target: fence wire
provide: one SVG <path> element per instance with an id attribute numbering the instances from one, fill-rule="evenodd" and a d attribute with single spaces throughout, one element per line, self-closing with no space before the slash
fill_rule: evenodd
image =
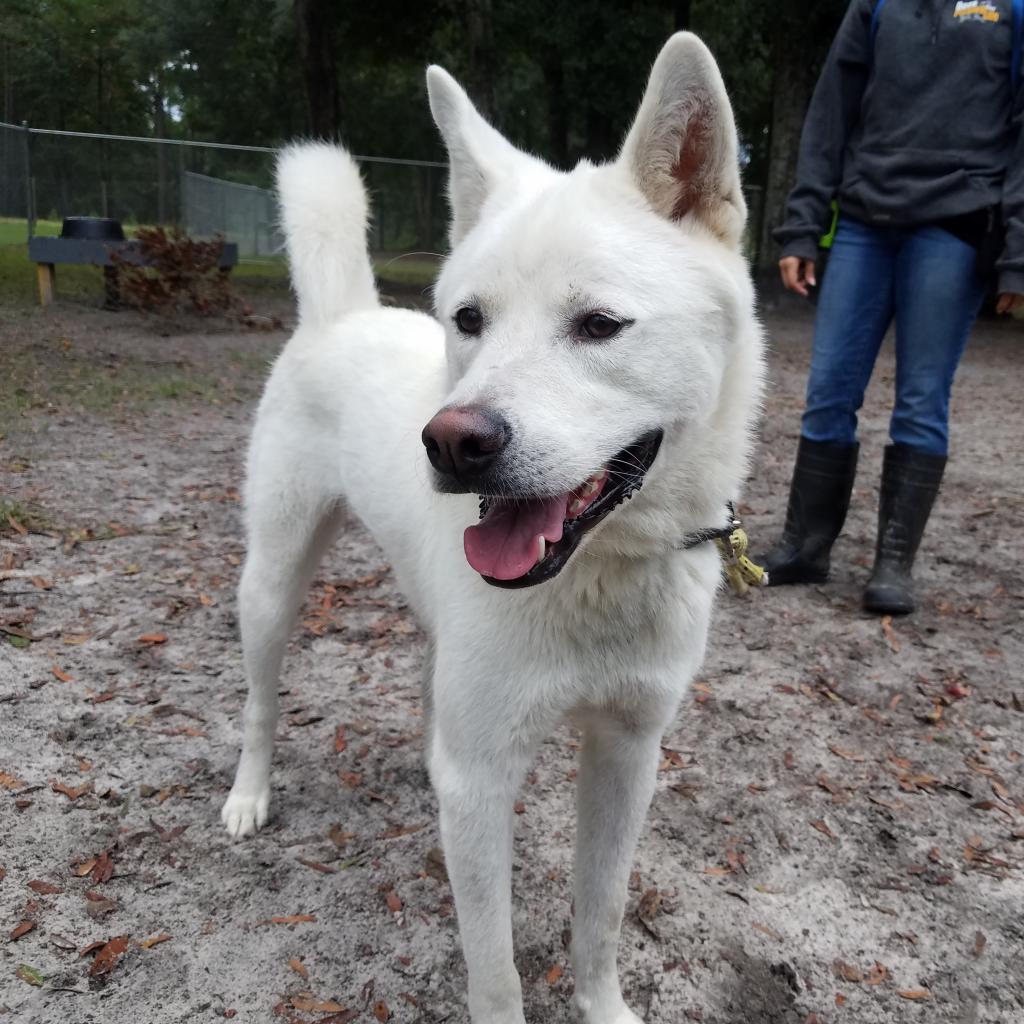
<path id="1" fill-rule="evenodd" d="M 238 244 L 242 256 L 271 256 L 282 250 L 272 183 L 275 151 L 267 148 L 42 130 L 0 123 L 0 217 L 26 221 L 26 234 L 54 232 L 53 224 L 68 216 L 94 216 L 118 218 L 126 227 L 146 225 L 176 225 L 195 237 L 206 238 L 218 234 Z M 444 166 L 428 161 L 357 157 L 370 191 L 374 214 L 371 244 L 381 252 L 414 249 L 437 251 L 446 244 L 443 188 Z"/>
<path id="2" fill-rule="evenodd" d="M 68 216 L 97 216 L 118 218 L 127 228 L 142 225 L 177 225 L 194 237 L 205 238 L 218 234 L 237 244 L 242 257 L 268 257 L 280 252 L 282 245 L 272 184 L 275 150 L 264 147 L 65 132 L 15 126 L 0 122 L 0 217 L 26 221 L 26 233 L 56 233 L 53 224 Z M 442 252 L 447 248 L 444 188 L 446 166 L 436 162 L 356 156 L 371 195 L 373 214 L 370 243 L 377 252 L 425 251 Z M 764 192 L 756 186 L 745 189 L 750 211 L 745 248 L 750 259 L 755 259 Z"/>

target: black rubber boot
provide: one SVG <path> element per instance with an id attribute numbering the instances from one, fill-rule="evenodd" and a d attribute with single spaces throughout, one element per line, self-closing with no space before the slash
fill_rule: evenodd
<path id="1" fill-rule="evenodd" d="M 885 449 L 881 485 L 878 535 L 874 570 L 862 596 L 865 610 L 885 614 L 907 614 L 915 610 L 915 603 L 911 573 L 916 553 L 941 482 L 947 457 L 923 452 L 905 445 L 893 444 Z"/>
<path id="2" fill-rule="evenodd" d="M 800 437 L 783 533 L 778 543 L 760 562 L 769 573 L 769 585 L 824 582 L 828 578 L 831 548 L 845 521 L 856 471 L 859 446 L 816 442 Z"/>

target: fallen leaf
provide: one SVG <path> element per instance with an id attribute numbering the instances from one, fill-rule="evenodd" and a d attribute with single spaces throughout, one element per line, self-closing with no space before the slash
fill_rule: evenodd
<path id="1" fill-rule="evenodd" d="M 887 968 L 877 960 L 869 970 L 864 980 L 867 985 L 877 985 L 890 979 L 891 975 Z"/>
<path id="2" fill-rule="evenodd" d="M 347 747 L 347 742 L 345 736 L 345 729 L 344 725 L 340 724 L 336 727 L 334 741 L 334 748 L 336 753 L 343 753 Z"/>
<path id="3" fill-rule="evenodd" d="M 385 896 L 385 899 L 389 910 L 393 913 L 400 913 L 403 907 L 402 901 L 398 895 L 394 890 L 388 890 Z"/>
<path id="4" fill-rule="evenodd" d="M 166 634 L 160 633 L 143 634 L 138 639 L 138 643 L 149 646 L 153 646 L 166 643 L 168 638 Z"/>
<path id="5" fill-rule="evenodd" d="M 263 920 L 257 923 L 263 925 L 267 924 L 284 925 L 288 925 L 297 923 L 316 922 L 317 919 L 315 915 L 307 914 L 295 914 L 293 915 L 281 916 Z"/>
<path id="6" fill-rule="evenodd" d="M 89 916 L 95 920 L 100 920 L 117 909 L 117 904 L 111 900 L 102 898 L 97 901 L 90 900 L 86 904 L 86 911 Z"/>
<path id="7" fill-rule="evenodd" d="M 10 932 L 10 941 L 16 941 L 35 928 L 35 922 L 28 920 L 23 920 Z"/>
<path id="8" fill-rule="evenodd" d="M 51 669 L 55 678 L 62 682 L 68 683 L 74 681 L 72 676 L 68 673 L 59 668 L 58 664 L 53 664 Z"/>
<path id="9" fill-rule="evenodd" d="M 900 649 L 900 643 L 892 626 L 892 615 L 884 615 L 881 621 L 881 625 L 882 631 L 891 649 L 895 653 L 899 653 Z"/>
<path id="10" fill-rule="evenodd" d="M 421 824 L 420 825 L 396 826 L 380 834 L 379 838 L 382 840 L 389 840 L 415 834 L 427 826 Z"/>
<path id="11" fill-rule="evenodd" d="M 336 823 L 329 828 L 328 837 L 337 848 L 342 849 L 346 846 L 349 840 L 355 837 L 356 833 L 346 832 L 340 824 Z"/>
<path id="12" fill-rule="evenodd" d="M 834 841 L 838 838 L 832 831 L 825 821 L 820 819 L 818 820 L 813 820 L 809 823 L 812 827 L 821 832 L 829 838 Z"/>
<path id="13" fill-rule="evenodd" d="M 719 866 L 711 866 L 705 868 L 703 871 L 704 874 L 717 877 L 725 876 L 732 873 L 732 869 L 727 867 Z"/>
<path id="14" fill-rule="evenodd" d="M 308 971 L 304 964 L 296 958 L 291 958 L 288 962 L 288 966 L 296 973 L 300 975 L 304 979 L 308 979 L 309 976 Z"/>
<path id="15" fill-rule="evenodd" d="M 144 940 L 139 943 L 140 947 L 148 949 L 170 940 L 172 936 L 166 933 L 160 933 Z"/>
<path id="16" fill-rule="evenodd" d="M 62 888 L 42 880 L 32 880 L 27 883 L 27 886 L 37 893 L 41 895 L 59 894 L 63 892 Z"/>
<path id="17" fill-rule="evenodd" d="M 16 790 L 24 788 L 27 784 L 19 778 L 4 771 L 0 770 L 0 786 L 12 790 Z"/>
<path id="18" fill-rule="evenodd" d="M 773 939 L 780 942 L 784 941 L 784 936 L 774 930 L 768 926 L 757 921 L 751 923 L 751 927 Z"/>
<path id="19" fill-rule="evenodd" d="M 914 990 L 897 990 L 897 995 L 908 1000 L 926 1000 L 931 998 L 931 994 L 929 990 L 925 989 L 916 989 Z"/>
<path id="20" fill-rule="evenodd" d="M 18 978 L 34 986 L 42 986 L 45 977 L 36 969 L 26 964 L 19 964 L 15 973 Z"/>
<path id="21" fill-rule="evenodd" d="M 56 792 L 65 795 L 73 802 L 82 796 L 92 791 L 93 786 L 92 782 L 88 782 L 79 787 L 71 787 L 59 782 L 56 780 L 51 780 L 51 789 Z"/>
<path id="22" fill-rule="evenodd" d="M 863 972 L 855 966 L 836 959 L 833 965 L 834 973 L 841 979 L 853 983 L 861 983 L 864 979 Z"/>
<path id="23" fill-rule="evenodd" d="M 98 952 L 89 970 L 89 976 L 98 976 L 110 973 L 116 966 L 121 957 L 128 948 L 128 936 L 119 936 L 109 940 Z"/>
<path id="24" fill-rule="evenodd" d="M 108 851 L 104 851 L 99 856 L 90 874 L 91 879 L 98 884 L 106 883 L 113 875 L 113 860 Z"/>
<path id="25" fill-rule="evenodd" d="M 385 1024 L 391 1017 L 391 1013 L 387 1005 L 384 1001 L 380 1001 L 373 1006 L 373 1015 L 381 1024 Z"/>
<path id="26" fill-rule="evenodd" d="M 564 973 L 564 969 L 561 965 L 556 963 L 547 972 L 545 978 L 546 981 L 549 986 L 553 986 L 557 983 Z"/>
<path id="27" fill-rule="evenodd" d="M 974 939 L 973 954 L 976 957 L 980 957 L 985 949 L 987 942 L 986 936 L 981 931 L 976 931 Z"/>
<path id="28" fill-rule="evenodd" d="M 75 866 L 74 867 L 75 874 L 79 877 L 83 877 L 91 872 L 97 863 L 97 858 L 94 857 Z"/>
<path id="29" fill-rule="evenodd" d="M 829 750 L 837 756 L 849 761 L 860 762 L 865 761 L 865 757 L 854 752 L 835 746 L 830 745 Z"/>
<path id="30" fill-rule="evenodd" d="M 449 880 L 443 850 L 439 847 L 432 847 L 427 853 L 425 857 L 425 873 L 439 882 L 447 884 Z"/>
<path id="31" fill-rule="evenodd" d="M 332 1013 L 344 1011 L 347 1008 L 333 1000 L 319 1000 L 296 995 L 291 998 L 291 1004 L 294 1009 L 304 1012 L 328 1012 Z"/>
<path id="32" fill-rule="evenodd" d="M 795 766 L 795 759 L 793 749 L 787 749 L 784 753 L 783 758 L 784 766 L 789 770 L 793 770 Z"/>
<path id="33" fill-rule="evenodd" d="M 337 868 L 315 861 L 300 857 L 297 857 L 297 862 L 321 873 L 328 874 L 332 874 L 337 872 Z"/>

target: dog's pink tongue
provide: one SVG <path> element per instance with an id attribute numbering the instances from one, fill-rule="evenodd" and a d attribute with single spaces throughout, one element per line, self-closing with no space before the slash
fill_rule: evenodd
<path id="1" fill-rule="evenodd" d="M 537 538 L 542 535 L 548 543 L 561 540 L 566 509 L 571 495 L 566 494 L 551 498 L 516 501 L 493 500 L 482 522 L 466 529 L 464 536 L 464 549 L 469 564 L 480 574 L 502 580 L 512 580 L 524 575 L 539 561 L 540 552 Z"/>

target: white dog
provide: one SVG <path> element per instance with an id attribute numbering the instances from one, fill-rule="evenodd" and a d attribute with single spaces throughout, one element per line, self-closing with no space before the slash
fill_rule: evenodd
<path id="1" fill-rule="evenodd" d="M 249 548 L 240 587 L 241 630 L 249 685 L 241 760 L 222 818 L 233 837 L 249 834 L 266 821 L 279 672 L 289 632 L 316 565 L 350 509 L 374 533 L 428 636 L 429 768 L 440 806 L 440 829 L 468 967 L 469 1011 L 474 1024 L 524 1024 L 521 988 L 513 957 L 510 884 L 514 796 L 541 740 L 567 715 L 582 731 L 572 954 L 576 1001 L 587 1024 L 638 1022 L 621 995 L 615 958 L 633 852 L 655 784 L 661 738 L 703 656 L 720 566 L 718 553 L 699 531 L 721 526 L 745 476 L 762 386 L 762 339 L 740 242 L 745 218 L 732 113 L 716 63 L 696 36 L 679 33 L 658 56 L 636 120 L 616 161 L 563 173 L 517 150 L 482 119 L 458 84 L 438 66 L 427 71 L 431 109 L 449 150 L 452 246 L 435 289 L 436 316 L 380 307 L 365 246 L 366 202 L 356 166 L 344 151 L 325 145 L 294 146 L 282 155 L 277 173 L 300 324 L 275 365 L 259 409 L 249 457 L 246 502 Z"/>

